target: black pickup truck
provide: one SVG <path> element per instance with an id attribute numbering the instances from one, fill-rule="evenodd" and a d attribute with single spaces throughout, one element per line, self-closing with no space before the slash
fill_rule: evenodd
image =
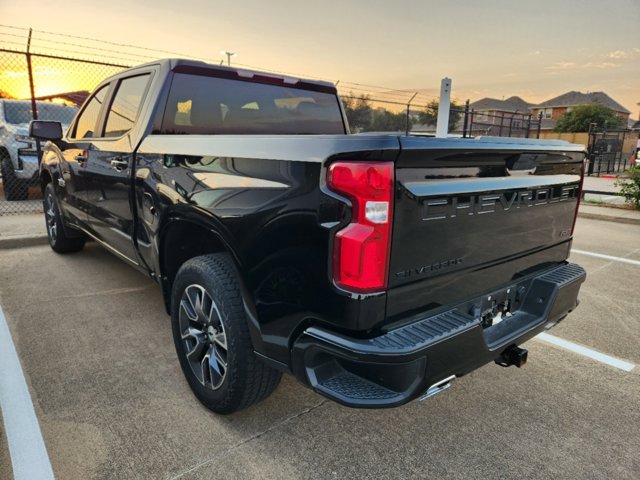
<path id="1" fill-rule="evenodd" d="M 171 320 L 178 360 L 195 395 L 211 410 L 227 414 L 268 397 L 285 371 L 324 396 L 351 407 L 392 407 L 445 390 L 452 380 L 493 361 L 501 365 L 523 365 L 527 352 L 518 346 L 563 319 L 575 306 L 585 271 L 568 261 L 580 195 L 584 156 L 583 147 L 562 142 L 506 138 L 434 138 L 388 134 L 352 135 L 334 85 L 183 60 L 162 60 L 125 71 L 102 82 L 85 103 L 65 133 L 56 122 L 32 121 L 30 135 L 48 142 L 44 150 L 40 174 L 50 246 L 58 253 L 78 251 L 89 237 L 158 282 Z"/>

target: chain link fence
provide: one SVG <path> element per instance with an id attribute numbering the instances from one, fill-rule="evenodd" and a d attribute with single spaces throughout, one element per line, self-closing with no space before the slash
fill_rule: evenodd
<path id="1" fill-rule="evenodd" d="M 96 85 L 105 78 L 128 66 L 95 61 L 74 59 L 53 55 L 37 54 L 0 48 L 0 216 L 42 212 L 41 193 L 38 176 L 41 145 L 28 136 L 29 122 L 36 119 L 58 121 L 66 128 L 70 123 L 78 109 Z"/>
<path id="2" fill-rule="evenodd" d="M 99 82 L 129 66 L 168 56 L 198 59 L 183 54 L 68 35 L 9 26 L 0 25 L 0 216 L 41 212 L 41 193 L 38 175 L 42 146 L 28 136 L 29 121 L 37 119 L 60 121 L 64 127 L 68 126 L 80 106 Z M 390 132 L 402 134 L 431 135 L 435 133 L 438 114 L 439 99 L 434 88 L 420 91 L 400 90 L 346 81 L 323 79 L 335 83 L 341 96 L 352 132 Z M 525 114 L 509 113 L 498 116 L 472 111 L 468 100 L 463 104 L 451 103 L 448 130 L 451 134 L 466 137 L 480 135 L 538 137 L 540 132 L 540 120 Z M 275 71 L 249 65 L 234 63 L 236 67 L 310 78 L 309 76 Z M 210 63 L 217 63 L 216 59 L 202 59 Z"/>

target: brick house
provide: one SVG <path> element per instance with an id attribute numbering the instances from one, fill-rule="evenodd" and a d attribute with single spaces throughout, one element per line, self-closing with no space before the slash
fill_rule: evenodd
<path id="1" fill-rule="evenodd" d="M 608 107 L 614 111 L 618 116 L 624 120 L 626 126 L 631 112 L 613 99 L 604 92 L 596 92 L 584 93 L 575 91 L 571 91 L 536 105 L 531 105 L 529 108 L 535 119 L 542 112 L 542 130 L 548 130 L 553 129 L 557 121 L 566 113 L 576 106 L 598 103 Z"/>

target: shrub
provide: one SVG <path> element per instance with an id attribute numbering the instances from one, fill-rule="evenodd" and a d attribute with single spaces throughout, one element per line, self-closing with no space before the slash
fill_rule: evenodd
<path id="1" fill-rule="evenodd" d="M 630 176 L 626 179 L 620 179 L 616 181 L 616 185 L 621 187 L 621 192 L 627 202 L 631 203 L 635 208 L 640 209 L 640 165 L 634 165 L 625 172 Z"/>

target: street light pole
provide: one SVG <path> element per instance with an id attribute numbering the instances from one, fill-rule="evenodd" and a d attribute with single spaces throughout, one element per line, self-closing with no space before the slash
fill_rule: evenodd
<path id="1" fill-rule="evenodd" d="M 237 55 L 236 53 L 228 51 L 222 50 L 224 51 L 220 51 L 220 54 L 228 56 L 227 57 L 227 61 L 229 67 L 230 65 L 230 58 Z"/>

